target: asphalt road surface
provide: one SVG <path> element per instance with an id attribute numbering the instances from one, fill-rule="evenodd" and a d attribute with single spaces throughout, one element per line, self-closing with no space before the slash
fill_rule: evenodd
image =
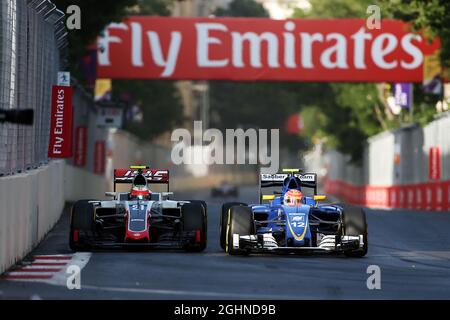
<path id="1" fill-rule="evenodd" d="M 450 212 L 418 212 L 403 210 L 367 210 L 369 229 L 369 254 L 363 258 L 349 258 L 339 255 L 263 256 L 236 257 L 228 256 L 219 249 L 219 212 L 221 204 L 232 199 L 210 199 L 208 190 L 204 192 L 178 194 L 176 199 L 204 199 L 208 202 L 209 222 L 208 246 L 204 253 L 187 253 L 178 251 L 100 251 L 84 256 L 85 265 L 81 272 L 81 289 L 69 290 L 63 281 L 51 283 L 0 280 L 0 299 L 217 299 L 450 299 Z M 73 254 L 68 247 L 68 214 L 66 210 L 58 224 L 29 256 Z M 381 289 L 369 290 L 367 286 L 367 268 L 372 265 L 379 266 L 381 273 Z M 246 202 L 256 202 L 256 188 L 242 187 L 239 200 Z"/>

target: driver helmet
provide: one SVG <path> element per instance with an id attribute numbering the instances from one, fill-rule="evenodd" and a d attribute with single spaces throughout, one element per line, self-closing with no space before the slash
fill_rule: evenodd
<path id="1" fill-rule="evenodd" d="M 149 199 L 151 195 L 151 191 L 148 189 L 147 182 L 144 176 L 142 175 L 137 175 L 134 180 L 133 182 L 131 191 L 130 195 L 131 199 L 136 199 L 140 200 Z"/>
<path id="2" fill-rule="evenodd" d="M 290 189 L 285 193 L 283 201 L 283 204 L 287 206 L 298 206 L 302 204 L 301 200 L 302 202 L 303 195 L 301 191 L 294 189 Z"/>
<path id="3" fill-rule="evenodd" d="M 151 191 L 149 190 L 147 186 L 133 186 L 131 191 L 130 195 L 132 199 L 136 199 L 140 200 L 149 199 L 151 195 Z"/>

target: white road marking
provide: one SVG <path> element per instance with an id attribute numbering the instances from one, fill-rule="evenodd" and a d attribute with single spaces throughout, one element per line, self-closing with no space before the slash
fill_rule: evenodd
<path id="1" fill-rule="evenodd" d="M 46 264 L 65 264 L 70 260 L 61 260 L 43 259 L 36 259 L 30 264 L 41 264 L 39 263 Z"/>
<path id="2" fill-rule="evenodd" d="M 7 276 L 24 276 L 22 277 L 31 276 L 51 276 L 55 273 L 51 272 L 32 272 L 22 271 L 18 270 L 20 271 L 12 271 L 7 274 Z M 24 280 L 26 280 L 25 278 Z"/>
<path id="3" fill-rule="evenodd" d="M 397 251 L 392 253 L 393 256 L 401 258 L 411 258 L 421 260 L 450 260 L 450 251 Z"/>
<path id="4" fill-rule="evenodd" d="M 60 272 L 56 273 L 49 283 L 55 285 L 61 285 L 66 286 L 66 283 L 68 274 L 66 273 L 67 267 L 74 265 L 78 266 L 81 270 L 86 266 L 90 259 L 92 255 L 92 253 L 88 253 L 84 252 L 85 253 L 75 253 L 72 257 L 72 259 L 68 262 L 67 266 L 63 268 Z M 83 287 L 82 283 L 81 286 Z"/>
<path id="5" fill-rule="evenodd" d="M 57 271 L 63 267 L 64 266 L 55 266 L 49 265 L 51 266 L 42 265 L 44 266 L 38 265 L 30 264 L 32 265 L 28 265 L 21 268 L 21 270 L 47 270 L 45 269 L 53 270 L 53 269 Z"/>
<path id="6" fill-rule="evenodd" d="M 201 291 L 177 290 L 158 289 L 132 288 L 108 287 L 104 287 L 88 285 L 82 285 L 81 288 L 94 290 L 114 292 L 127 293 L 133 293 L 156 294 L 165 295 L 186 296 L 209 297 L 213 298 L 224 297 L 229 297 L 241 299 L 298 299 L 298 296 L 294 296 L 272 295 L 252 293 L 246 294 L 247 293 L 225 292 Z"/>
<path id="7" fill-rule="evenodd" d="M 33 261 L 29 264 L 25 265 L 5 274 L 5 279 L 13 281 L 37 282 L 55 285 L 66 286 L 67 277 L 68 275 L 66 271 L 69 266 L 76 265 L 82 270 L 87 264 L 91 256 L 91 253 L 76 253 L 72 255 L 43 255 L 35 256 Z"/>

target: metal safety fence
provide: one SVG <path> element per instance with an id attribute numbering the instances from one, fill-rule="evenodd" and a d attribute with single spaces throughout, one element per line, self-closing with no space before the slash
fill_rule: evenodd
<path id="1" fill-rule="evenodd" d="M 48 162 L 47 153 L 50 123 L 51 93 L 51 86 L 56 84 L 57 72 L 64 68 L 64 55 L 67 47 L 66 32 L 64 21 L 64 13 L 57 9 L 53 3 L 47 0 L 1 0 L 0 5 L 0 109 L 6 110 L 17 109 L 34 109 L 34 122 L 32 126 L 19 125 L 10 123 L 0 123 L 0 176 L 38 167 Z"/>

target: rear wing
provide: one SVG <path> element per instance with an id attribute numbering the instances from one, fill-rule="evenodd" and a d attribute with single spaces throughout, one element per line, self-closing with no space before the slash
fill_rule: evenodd
<path id="1" fill-rule="evenodd" d="M 300 182 L 300 187 L 310 188 L 314 189 L 314 195 L 317 195 L 317 174 L 313 173 L 300 173 L 300 169 L 283 169 L 283 172 L 272 174 L 268 174 L 260 173 L 259 182 L 259 198 L 261 202 L 262 196 L 262 188 L 277 187 L 282 187 L 285 179 L 291 176 L 298 178 Z"/>
<path id="2" fill-rule="evenodd" d="M 125 169 L 114 169 L 114 193 L 116 190 L 116 184 L 123 184 L 132 183 L 134 178 L 137 174 L 142 173 L 146 179 L 148 184 L 167 184 L 167 191 L 169 191 L 169 170 L 163 169 L 153 169 L 147 168 L 143 169 L 141 168 L 135 169 L 132 167 Z"/>

